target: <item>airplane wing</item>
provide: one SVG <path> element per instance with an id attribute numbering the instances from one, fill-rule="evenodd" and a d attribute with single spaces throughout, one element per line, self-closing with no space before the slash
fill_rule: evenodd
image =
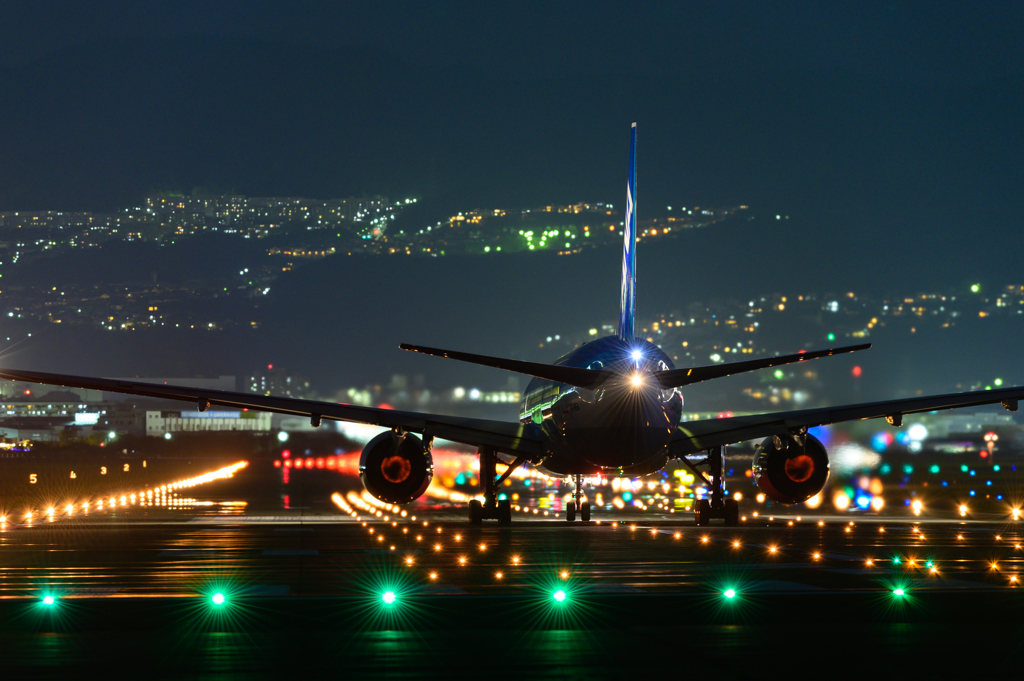
<path id="1" fill-rule="evenodd" d="M 417 413 L 325 402 L 177 386 L 7 369 L 0 369 L 0 378 L 42 384 L 99 390 L 141 396 L 192 402 L 200 412 L 213 406 L 237 408 L 308 417 L 312 420 L 329 419 L 395 428 L 479 447 L 487 447 L 516 456 L 525 454 L 539 457 L 542 453 L 541 440 L 532 427 L 518 423 Z"/>
<path id="2" fill-rule="evenodd" d="M 974 406 L 1001 404 L 1010 411 L 1017 411 L 1019 400 L 1024 399 L 1024 386 L 1016 387 L 893 400 L 843 406 L 684 422 L 679 425 L 670 446 L 670 456 L 677 458 L 714 447 L 775 435 L 783 435 L 799 429 L 851 421 L 885 417 L 893 425 L 901 425 L 903 415 Z"/>

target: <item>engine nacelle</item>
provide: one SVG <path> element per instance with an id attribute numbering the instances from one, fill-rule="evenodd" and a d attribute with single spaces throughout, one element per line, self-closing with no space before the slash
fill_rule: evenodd
<path id="1" fill-rule="evenodd" d="M 773 501 L 788 504 L 800 503 L 819 493 L 823 488 L 829 476 L 829 463 L 826 449 L 818 439 L 808 433 L 803 447 L 790 437 L 768 437 L 757 447 L 753 462 L 753 477 L 759 489 Z M 782 448 L 777 447 L 777 442 L 781 444 Z"/>
<path id="2" fill-rule="evenodd" d="M 432 459 L 429 450 L 425 450 L 421 438 L 408 433 L 403 437 L 390 431 L 380 434 L 369 441 L 362 451 L 359 468 L 361 482 L 368 492 L 378 499 L 390 503 L 408 503 L 423 495 L 431 480 L 433 472 Z"/>

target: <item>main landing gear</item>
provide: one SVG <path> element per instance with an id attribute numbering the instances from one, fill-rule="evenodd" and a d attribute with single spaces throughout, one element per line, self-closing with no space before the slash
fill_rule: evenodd
<path id="1" fill-rule="evenodd" d="M 474 499 L 469 502 L 469 520 L 471 524 L 478 525 L 485 519 L 493 519 L 503 526 L 511 523 L 511 504 L 508 498 L 498 500 L 498 489 L 501 483 L 510 476 L 512 472 L 525 461 L 526 457 L 517 458 L 500 477 L 496 477 L 496 466 L 497 460 L 493 450 L 488 448 L 481 448 L 479 452 L 480 462 L 479 474 L 485 500 Z"/>
<path id="2" fill-rule="evenodd" d="M 577 510 L 579 511 L 580 519 L 584 522 L 590 522 L 590 504 L 585 495 L 582 482 L 582 475 L 574 474 L 574 486 L 573 499 L 566 506 L 566 520 L 572 522 L 576 520 Z M 582 496 L 583 501 L 579 501 Z"/>
<path id="3" fill-rule="evenodd" d="M 708 449 L 703 459 L 696 457 L 696 461 L 685 457 L 681 460 L 695 475 L 703 480 L 711 490 L 711 499 L 697 499 L 694 506 L 696 526 L 707 526 L 712 518 L 722 518 L 726 526 L 735 526 L 739 524 L 739 515 L 738 502 L 734 499 L 725 498 L 723 475 L 725 453 L 726 449 L 724 445 L 720 447 Z M 709 480 L 696 466 L 708 465 Z"/>

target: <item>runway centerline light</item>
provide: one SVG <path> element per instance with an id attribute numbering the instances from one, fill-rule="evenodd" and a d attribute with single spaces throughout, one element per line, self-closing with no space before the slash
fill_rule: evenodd
<path id="1" fill-rule="evenodd" d="M 46 595 L 42 600 L 43 604 L 49 606 L 54 605 L 55 601 L 54 597 L 51 595 Z"/>
<path id="2" fill-rule="evenodd" d="M 556 602 L 561 603 L 567 599 L 567 595 L 565 591 L 561 589 L 554 591 L 553 597 Z"/>
<path id="3" fill-rule="evenodd" d="M 736 592 L 734 589 L 730 588 L 723 592 L 723 594 L 727 599 L 731 599 L 735 597 L 736 596 Z"/>
<path id="4" fill-rule="evenodd" d="M 224 604 L 226 600 L 223 593 L 218 592 L 214 594 L 211 598 L 212 604 L 219 606 Z"/>
<path id="5" fill-rule="evenodd" d="M 385 604 L 390 605 L 394 604 L 396 600 L 396 594 L 392 591 L 388 590 L 382 594 L 382 600 Z"/>
<path id="6" fill-rule="evenodd" d="M 892 593 L 896 596 L 901 597 L 905 595 L 905 590 L 902 588 L 895 588 Z"/>

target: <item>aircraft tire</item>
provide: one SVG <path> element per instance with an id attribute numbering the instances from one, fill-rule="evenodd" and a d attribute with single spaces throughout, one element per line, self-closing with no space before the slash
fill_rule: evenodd
<path id="1" fill-rule="evenodd" d="M 576 520 L 576 502 L 570 501 L 566 506 L 566 519 L 568 522 L 572 522 Z"/>
<path id="2" fill-rule="evenodd" d="M 581 503 L 580 508 L 581 522 L 590 522 L 591 508 L 589 501 L 585 501 Z"/>
<path id="3" fill-rule="evenodd" d="M 483 512 L 482 504 L 477 498 L 469 501 L 469 522 L 473 525 L 478 525 L 482 524 Z"/>
<path id="4" fill-rule="evenodd" d="M 711 511 L 710 502 L 704 498 L 696 501 L 695 514 L 695 524 L 698 526 L 705 526 L 709 524 Z"/>
<path id="5" fill-rule="evenodd" d="M 734 499 L 727 499 L 724 503 L 725 526 L 739 526 L 739 509 L 738 502 Z"/>

